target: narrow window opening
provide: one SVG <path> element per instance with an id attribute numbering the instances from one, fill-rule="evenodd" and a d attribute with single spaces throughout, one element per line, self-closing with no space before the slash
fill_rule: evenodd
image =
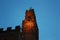
<path id="1" fill-rule="evenodd" d="M 29 15 L 28 17 L 28 21 L 30 21 L 31 17 Z"/>

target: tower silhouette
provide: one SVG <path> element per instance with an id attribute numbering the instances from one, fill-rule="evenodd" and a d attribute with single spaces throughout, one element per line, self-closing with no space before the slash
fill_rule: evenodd
<path id="1" fill-rule="evenodd" d="M 29 8 L 31 9 L 27 10 L 26 9 L 25 18 L 22 23 L 22 30 L 23 36 L 23 40 L 38 40 L 38 29 L 36 21 L 35 12 L 34 14 L 34 9 Z"/>
<path id="2" fill-rule="evenodd" d="M 0 28 L 0 40 L 39 40 L 38 33 L 38 28 L 35 15 L 34 10 L 35 9 L 29 8 L 31 9 L 27 10 L 26 9 L 25 18 L 22 22 L 22 27 L 21 29 L 20 25 L 15 27 L 15 29 L 13 29 L 10 27 L 6 28 L 8 29 L 4 31 L 3 28 Z"/>

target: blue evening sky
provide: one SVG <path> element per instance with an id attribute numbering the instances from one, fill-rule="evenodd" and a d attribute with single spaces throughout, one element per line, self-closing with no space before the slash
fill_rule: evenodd
<path id="1" fill-rule="evenodd" d="M 13 30 L 15 28 L 15 26 L 19 25 L 22 26 L 22 20 L 24 19 L 25 16 L 25 11 L 26 11 L 26 9 L 29 9 L 30 7 L 34 8 L 35 11 L 35 14 L 36 14 L 36 20 L 37 20 L 38 28 L 39 28 L 39 40 L 59 40 L 59 39 L 57 39 L 57 35 L 60 34 L 60 32 L 59 31 L 57 31 L 57 28 L 58 28 L 58 30 L 59 30 L 60 27 L 58 28 L 58 26 L 60 24 L 59 22 L 60 22 L 60 12 L 59 11 L 60 11 L 60 8 L 59 7 L 60 7 L 60 1 L 59 0 L 0 0 L 0 28 L 4 28 L 5 31 L 7 27 L 11 26 Z M 58 36 L 58 38 L 60 38 L 60 36 Z M 59 33 L 58 33 L 59 32 Z"/>

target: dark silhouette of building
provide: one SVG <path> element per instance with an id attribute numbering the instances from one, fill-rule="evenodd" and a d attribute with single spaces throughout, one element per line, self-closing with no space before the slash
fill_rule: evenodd
<path id="1" fill-rule="evenodd" d="M 22 23 L 22 28 L 19 27 L 21 26 L 16 26 L 15 29 L 13 29 L 10 27 L 8 27 L 6 31 L 3 31 L 3 28 L 0 29 L 0 40 L 39 40 L 38 32 L 38 28 L 35 15 L 34 10 L 35 9 L 28 9 L 30 10 L 26 10 L 25 17 L 25 18 Z"/>
<path id="2" fill-rule="evenodd" d="M 20 32 L 20 26 L 16 26 L 16 28 L 12 30 L 11 27 L 8 27 L 6 31 L 3 31 L 3 28 L 0 29 L 0 40 L 22 40 L 22 32 Z"/>

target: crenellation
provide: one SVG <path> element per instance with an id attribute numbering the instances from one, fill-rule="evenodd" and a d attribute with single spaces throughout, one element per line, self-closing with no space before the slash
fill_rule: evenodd
<path id="1" fill-rule="evenodd" d="M 20 31 L 20 26 L 16 26 L 15 29 L 16 31 Z"/>
<path id="2" fill-rule="evenodd" d="M 7 30 L 7 31 L 12 30 L 12 27 L 8 27 Z"/>
<path id="3" fill-rule="evenodd" d="M 3 28 L 0 28 L 0 33 L 3 32 Z"/>
<path id="4" fill-rule="evenodd" d="M 3 28 L 0 28 L 0 32 L 11 31 L 18 31 L 23 30 L 19 27 L 21 26 L 16 26 L 15 29 L 12 29 L 12 27 L 7 27 L 7 30 L 3 30 Z"/>

